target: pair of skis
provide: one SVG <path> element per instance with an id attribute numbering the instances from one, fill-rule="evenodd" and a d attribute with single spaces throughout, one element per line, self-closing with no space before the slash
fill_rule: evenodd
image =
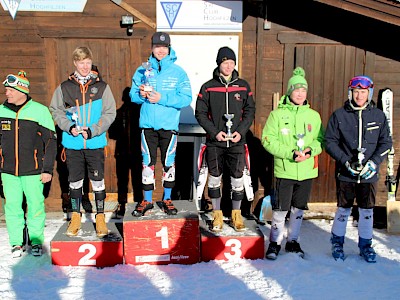
<path id="1" fill-rule="evenodd" d="M 394 159 L 395 151 L 393 145 L 388 155 L 387 169 L 387 173 L 385 183 L 387 187 L 388 193 L 388 201 L 395 201 L 396 185 L 397 185 L 396 178 L 394 175 Z M 390 136 L 393 137 L 393 91 L 389 88 L 387 88 L 383 90 L 382 89 L 381 94 L 380 103 L 383 111 L 387 119 L 390 131 Z"/>

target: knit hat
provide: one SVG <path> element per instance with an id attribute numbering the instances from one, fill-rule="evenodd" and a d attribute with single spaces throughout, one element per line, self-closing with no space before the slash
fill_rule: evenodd
<path id="1" fill-rule="evenodd" d="M 157 32 L 153 34 L 152 39 L 152 46 L 155 45 L 164 45 L 168 47 L 170 46 L 170 42 L 171 43 L 169 34 L 164 32 Z"/>
<path id="2" fill-rule="evenodd" d="M 299 67 L 298 67 L 293 70 L 293 76 L 289 79 L 287 89 L 287 93 L 285 94 L 289 96 L 295 89 L 302 88 L 308 89 L 308 84 L 305 78 L 305 72 L 303 68 Z"/>
<path id="3" fill-rule="evenodd" d="M 26 77 L 26 72 L 22 70 L 20 70 L 17 75 L 9 74 L 3 82 L 4 87 L 10 87 L 21 92 L 25 94 L 29 94 L 29 87 L 30 83 L 28 79 Z"/>
<path id="4" fill-rule="evenodd" d="M 236 65 L 236 56 L 233 50 L 228 47 L 221 47 L 218 51 L 216 62 L 218 66 L 223 62 L 230 59 L 231 61 L 232 59 L 235 63 Z"/>

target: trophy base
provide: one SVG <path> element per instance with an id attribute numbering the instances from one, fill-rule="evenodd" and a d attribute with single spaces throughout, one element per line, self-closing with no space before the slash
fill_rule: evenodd
<path id="1" fill-rule="evenodd" d="M 75 127 L 76 130 L 79 135 L 81 133 L 85 131 L 83 129 L 79 127 Z"/>
<path id="2" fill-rule="evenodd" d="M 151 86 L 145 86 L 143 90 L 146 92 L 150 92 L 154 90 L 153 89 Z"/>

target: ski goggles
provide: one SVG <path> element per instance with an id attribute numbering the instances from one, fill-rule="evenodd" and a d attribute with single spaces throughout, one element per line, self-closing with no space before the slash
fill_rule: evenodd
<path id="1" fill-rule="evenodd" d="M 359 88 L 364 89 L 373 88 L 374 86 L 373 82 L 367 77 L 361 76 L 360 76 L 352 78 L 349 82 L 349 88 L 352 89 Z"/>
<path id="2" fill-rule="evenodd" d="M 27 88 L 30 86 L 26 83 L 21 81 L 17 76 L 10 74 L 9 74 L 3 82 L 3 85 L 5 85 L 13 87 L 21 86 Z"/>

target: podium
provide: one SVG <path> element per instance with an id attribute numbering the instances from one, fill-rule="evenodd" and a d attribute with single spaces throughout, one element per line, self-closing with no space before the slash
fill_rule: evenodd
<path id="1" fill-rule="evenodd" d="M 148 211 L 145 216 L 139 217 L 131 216 L 136 203 L 128 203 L 124 218 L 117 220 L 106 218 L 109 234 L 103 238 L 97 238 L 92 215 L 83 215 L 81 229 L 76 237 L 70 237 L 65 234 L 69 223 L 64 223 L 60 228 L 50 243 L 52 264 L 63 266 L 80 266 L 107 267 L 125 263 L 133 265 L 150 264 L 156 265 L 177 264 L 194 264 L 201 261 L 247 259 L 263 259 L 265 254 L 263 234 L 254 220 L 243 218 L 246 228 L 243 232 L 236 232 L 228 223 L 228 217 L 224 221 L 223 231 L 216 233 L 211 231 L 212 221 L 211 213 L 198 213 L 195 202 L 186 200 L 175 200 L 174 204 L 178 211 L 177 215 L 167 215 L 155 204 L 153 209 Z"/>
<path id="2" fill-rule="evenodd" d="M 54 265 L 67 266 L 81 266 L 104 267 L 108 267 L 123 263 L 123 246 L 122 237 L 120 233 L 122 230 L 122 223 L 108 222 L 107 226 L 109 230 L 109 234 L 102 238 L 96 237 L 95 224 L 91 222 L 82 222 L 80 231 L 76 237 L 70 237 L 65 234 L 68 226 L 68 222 L 65 222 L 60 228 L 50 243 L 50 249 L 52 262 Z"/>
<path id="3" fill-rule="evenodd" d="M 202 261 L 221 260 L 229 261 L 242 258 L 249 259 L 263 259 L 265 254 L 264 239 L 263 233 L 258 229 L 257 224 L 254 220 L 248 220 L 243 217 L 243 219 L 246 229 L 240 232 L 236 232 L 228 223 L 227 219 L 224 221 L 223 230 L 217 233 L 211 231 L 212 225 L 212 215 L 207 213 L 205 214 L 201 214 L 200 228 L 201 236 L 201 255 Z"/>
<path id="4" fill-rule="evenodd" d="M 199 219 L 195 204 L 196 203 L 185 200 L 175 200 L 173 202 L 178 211 L 177 215 L 167 215 L 155 204 L 153 209 L 147 212 L 145 216 L 139 217 L 132 216 L 134 205 L 128 205 L 126 213 L 124 217 L 123 224 L 124 256 L 126 264 L 138 265 L 141 264 L 193 264 L 200 261 L 200 242 Z"/>

